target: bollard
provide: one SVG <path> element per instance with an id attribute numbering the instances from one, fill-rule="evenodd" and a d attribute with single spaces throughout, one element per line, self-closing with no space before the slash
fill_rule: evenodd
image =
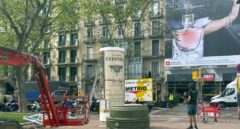
<path id="1" fill-rule="evenodd" d="M 204 123 L 206 123 L 208 122 L 208 113 L 209 112 L 204 112 L 204 118 L 203 117 L 204 121 L 203 119 Z M 207 115 L 205 115 L 205 113 L 207 113 Z"/>
<path id="2" fill-rule="evenodd" d="M 206 113 L 204 105 L 202 108 L 203 116 L 203 122 L 206 123 L 208 122 L 208 117 L 207 119 L 208 113 L 206 116 L 205 112 Z"/>
<path id="3" fill-rule="evenodd" d="M 214 122 L 217 122 L 217 119 L 216 112 L 214 112 Z"/>
<path id="4" fill-rule="evenodd" d="M 114 106 L 110 108 L 110 117 L 107 118 L 107 123 L 106 121 L 107 126 L 107 129 L 149 129 L 150 125 L 150 121 L 148 111 L 148 109 L 146 105 L 136 104 L 133 105 L 129 104 L 130 105 L 118 106 Z"/>

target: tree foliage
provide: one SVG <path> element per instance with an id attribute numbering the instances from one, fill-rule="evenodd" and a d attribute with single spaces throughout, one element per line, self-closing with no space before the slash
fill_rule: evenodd
<path id="1" fill-rule="evenodd" d="M 0 38 L 2 42 L 1 41 L 1 46 L 8 47 L 15 49 L 19 51 L 29 53 L 33 53 L 42 41 L 58 31 L 60 26 L 63 27 L 68 27 L 76 24 L 79 18 L 77 14 L 78 10 L 79 0 L 20 0 L 0 0 L 0 19 L 1 17 L 0 26 L 1 34 Z M 16 84 L 18 89 L 18 93 L 20 106 L 21 111 L 24 111 L 25 103 L 25 99 L 24 89 L 22 85 L 24 81 L 23 74 L 26 70 L 21 68 L 16 68 Z"/>
<path id="2" fill-rule="evenodd" d="M 114 34 L 120 25 L 122 26 L 124 33 L 123 34 L 124 40 L 128 40 L 128 42 L 133 42 L 127 38 L 128 33 L 127 31 L 133 28 L 133 24 L 134 20 L 144 21 L 150 7 L 155 0 L 0 0 L 0 34 L 1 46 L 12 48 L 22 52 L 30 53 L 34 53 L 38 47 L 40 43 L 46 39 L 49 39 L 52 35 L 57 33 L 61 30 L 65 30 L 65 31 L 73 29 L 79 26 L 80 21 L 92 19 L 99 19 L 101 23 L 106 25 L 109 37 L 108 45 L 115 46 L 118 41 L 114 38 Z M 19 91 L 20 104 L 24 97 L 22 85 L 24 81 L 23 75 L 24 69 L 16 69 L 17 82 L 17 86 Z"/>

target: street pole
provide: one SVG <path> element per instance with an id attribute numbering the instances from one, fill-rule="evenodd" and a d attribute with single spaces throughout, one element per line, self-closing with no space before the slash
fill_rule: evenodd
<path id="1" fill-rule="evenodd" d="M 237 112 L 238 115 L 238 120 L 240 120 L 240 64 L 238 64 L 237 67 L 237 99 L 238 113 Z"/>
<path id="2" fill-rule="evenodd" d="M 202 69 L 200 65 L 198 68 L 198 79 L 197 83 L 199 95 L 199 101 L 200 99 L 202 103 L 203 101 L 202 98 L 203 100 L 202 89 L 202 84 L 201 86 L 202 78 Z"/>

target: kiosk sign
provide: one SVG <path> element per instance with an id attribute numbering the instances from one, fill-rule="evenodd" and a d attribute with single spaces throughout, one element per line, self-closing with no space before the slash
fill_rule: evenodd
<path id="1" fill-rule="evenodd" d="M 152 78 L 143 78 L 141 79 L 135 79 L 125 80 L 125 102 L 136 102 L 138 100 L 140 102 L 149 101 L 153 101 L 152 88 Z"/>

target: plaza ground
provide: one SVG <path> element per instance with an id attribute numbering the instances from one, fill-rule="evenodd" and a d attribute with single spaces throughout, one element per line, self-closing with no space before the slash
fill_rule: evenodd
<path id="1" fill-rule="evenodd" d="M 170 116 L 166 117 L 166 116 L 162 118 L 151 118 L 151 120 L 150 129 L 186 129 L 189 125 L 187 119 L 180 118 L 178 117 Z M 198 125 L 199 129 L 238 129 L 240 126 L 240 121 L 236 120 L 227 121 L 211 122 L 203 123 L 202 120 L 198 119 Z M 100 122 L 98 119 L 98 115 L 95 115 L 95 114 L 91 116 L 90 123 L 84 126 L 78 127 L 65 127 L 51 128 L 54 129 L 106 129 L 106 125 L 105 122 Z"/>
<path id="2" fill-rule="evenodd" d="M 189 126 L 188 122 L 188 118 L 186 114 L 185 110 L 186 105 L 181 104 L 171 109 L 154 108 L 150 114 L 150 129 L 185 129 Z M 197 119 L 199 129 L 239 129 L 240 127 L 240 120 L 237 120 L 236 112 L 236 108 L 227 108 L 221 111 L 221 118 L 218 119 L 218 122 L 214 122 L 213 118 L 209 118 L 209 120 L 207 123 L 203 122 L 202 116 L 201 118 L 200 115 Z M 99 115 L 97 114 L 91 114 L 90 121 L 90 123 L 86 125 L 79 127 L 65 127 L 51 128 L 54 129 L 106 129 L 106 123 L 104 122 L 100 122 L 99 119 Z"/>

